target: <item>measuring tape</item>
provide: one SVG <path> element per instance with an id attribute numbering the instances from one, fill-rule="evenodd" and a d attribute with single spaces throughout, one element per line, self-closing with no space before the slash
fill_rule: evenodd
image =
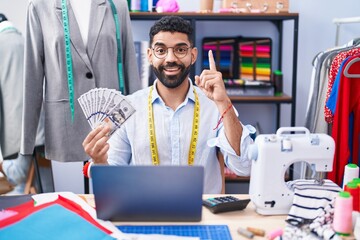
<path id="1" fill-rule="evenodd" d="M 2 29 L 1 28 L 0 33 L 5 31 L 12 30 L 17 31 L 17 29 L 13 27 L 6 27 Z"/>
<path id="2" fill-rule="evenodd" d="M 120 31 L 120 25 L 119 23 L 117 11 L 115 6 L 112 0 L 109 0 L 115 23 L 116 27 L 116 31 L 117 47 L 117 60 L 118 68 L 119 84 L 119 88 L 122 94 L 126 94 L 125 90 L 125 86 L 123 74 L 123 68 L 121 50 L 122 48 L 120 36 L 121 36 Z"/>
<path id="3" fill-rule="evenodd" d="M 152 104 L 152 96 L 153 86 L 151 86 L 149 95 L 148 100 L 148 120 L 149 132 L 150 142 L 151 156 L 153 165 L 159 165 L 159 160 L 157 147 L 155 131 L 154 116 Z M 193 165 L 194 163 L 194 159 L 195 155 L 198 136 L 199 123 L 200 113 L 200 107 L 198 95 L 194 88 L 195 101 L 194 112 L 193 118 L 192 133 L 189 151 L 188 158 L 188 165 Z"/>
<path id="4" fill-rule="evenodd" d="M 73 70 L 72 57 L 70 43 L 70 32 L 69 27 L 68 12 L 66 2 L 66 0 L 62 0 L 62 13 L 64 33 L 65 51 L 66 60 L 67 78 L 68 80 L 69 98 L 71 114 L 71 119 L 73 123 L 74 120 L 74 85 Z M 120 25 L 118 19 L 117 11 L 115 6 L 112 0 L 109 0 L 115 23 L 116 28 L 117 50 L 117 62 L 118 68 L 119 86 L 119 90 L 123 93 L 121 94 L 126 94 L 125 90 L 125 86 L 123 74 L 123 68 L 121 52 L 122 47 L 121 42 L 120 35 L 121 37 L 120 30 Z"/>
<path id="5" fill-rule="evenodd" d="M 70 107 L 71 113 L 71 117 L 72 123 L 74 120 L 74 93 L 73 74 L 72 57 L 71 53 L 70 40 L 70 33 L 69 28 L 68 13 L 67 9 L 66 0 L 62 0 L 62 11 L 63 25 L 64 31 L 65 51 L 66 61 L 67 77 L 68 81 L 69 97 Z"/>

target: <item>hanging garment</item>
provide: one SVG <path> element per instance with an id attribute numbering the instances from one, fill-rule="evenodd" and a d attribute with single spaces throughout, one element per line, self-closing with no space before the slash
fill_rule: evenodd
<path id="1" fill-rule="evenodd" d="M 41 105 L 44 100 L 45 122 L 45 158 L 63 162 L 85 161 L 89 158 L 84 151 L 82 143 L 86 136 L 91 130 L 77 101 L 78 97 L 91 89 L 105 87 L 119 90 L 119 82 L 117 58 L 118 56 L 116 26 L 109 1 L 105 0 L 97 0 L 91 1 L 90 19 L 87 46 L 85 46 L 71 5 L 67 2 L 69 28 L 73 78 L 74 82 L 74 117 L 72 122 L 72 113 L 69 106 L 69 89 L 67 79 L 67 75 L 63 20 L 61 0 L 30 0 L 27 13 L 25 52 L 25 74 L 23 135 L 21 153 L 26 154 L 32 154 Z M 132 34 L 127 2 L 123 0 L 114 0 L 121 32 L 122 59 L 124 64 L 123 70 L 127 93 L 132 93 L 140 88 L 140 83 Z M 43 86 L 45 88 L 43 101 Z"/>
<path id="2" fill-rule="evenodd" d="M 23 72 L 24 40 L 20 32 L 15 29 L 10 22 L 6 21 L 0 22 L 0 44 L 1 42 L 0 51 L 1 60 L 0 69 L 0 144 L 3 157 L 6 158 L 19 152 L 20 148 L 19 144 L 21 137 L 21 119 L 23 99 L 22 96 L 22 87 L 23 83 L 22 78 Z"/>
<path id="3" fill-rule="evenodd" d="M 359 156 L 360 120 L 360 61 L 354 62 L 351 60 L 359 60 L 360 55 L 349 58 L 344 64 L 341 74 L 338 89 L 336 107 L 333 124 L 332 135 L 335 141 L 335 153 L 333 167 L 333 171 L 328 173 L 328 178 L 340 185 L 342 185 L 343 172 L 346 164 L 348 164 L 350 159 L 352 159 L 352 163 L 359 164 Z M 353 77 L 350 74 L 358 74 Z"/>
<path id="4" fill-rule="evenodd" d="M 314 59 L 312 64 L 313 68 L 310 85 L 308 102 L 305 117 L 305 125 L 311 132 L 316 133 L 324 133 L 329 134 L 329 128 L 327 123 L 324 117 L 324 110 L 326 95 L 326 89 L 328 85 L 328 75 L 329 69 L 333 60 L 335 56 L 341 52 L 346 51 L 353 49 L 357 42 L 358 41 L 353 40 L 342 46 L 326 50 L 317 54 Z"/>
<path id="5" fill-rule="evenodd" d="M 23 75 L 24 53 L 24 38 L 11 22 L 7 20 L 0 21 L 0 54 L 1 58 L 0 71 L 0 150 L 4 159 L 15 159 L 20 150 L 22 120 L 23 100 Z M 41 113 L 36 139 L 36 146 L 40 146 L 44 144 L 44 133 L 43 129 L 44 115 Z M 5 165 L 12 164 L 8 160 Z"/>
<path id="6" fill-rule="evenodd" d="M 326 101 L 327 101 L 329 97 L 337 74 L 338 74 L 341 63 L 348 57 L 356 55 L 360 53 L 360 48 L 357 47 L 350 50 L 339 53 L 334 59 L 331 65 L 330 71 L 329 74 L 329 78 L 326 96 Z M 333 122 L 333 116 L 331 112 L 326 105 L 324 111 L 325 116 L 325 120 L 328 124 Z"/>

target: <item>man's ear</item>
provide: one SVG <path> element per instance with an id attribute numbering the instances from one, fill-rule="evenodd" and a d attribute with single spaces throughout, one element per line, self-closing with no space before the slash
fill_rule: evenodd
<path id="1" fill-rule="evenodd" d="M 198 53 L 198 51 L 196 47 L 193 47 L 191 50 L 191 65 L 192 65 L 196 62 Z"/>
<path id="2" fill-rule="evenodd" d="M 150 65 L 154 64 L 152 62 L 152 51 L 149 47 L 147 50 L 147 55 L 148 61 L 150 64 Z"/>

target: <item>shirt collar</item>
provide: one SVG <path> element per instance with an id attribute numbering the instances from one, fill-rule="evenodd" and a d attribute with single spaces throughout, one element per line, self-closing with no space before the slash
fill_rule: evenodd
<path id="1" fill-rule="evenodd" d="M 190 86 L 186 97 L 184 101 L 185 105 L 189 99 L 194 102 L 195 102 L 195 96 L 193 90 L 194 92 L 194 86 L 190 78 L 188 78 L 188 79 Z M 163 103 L 164 103 L 159 94 L 157 91 L 157 90 L 156 86 L 159 80 L 157 79 L 156 79 L 153 84 L 152 102 L 153 104 L 155 101 L 159 101 Z"/>

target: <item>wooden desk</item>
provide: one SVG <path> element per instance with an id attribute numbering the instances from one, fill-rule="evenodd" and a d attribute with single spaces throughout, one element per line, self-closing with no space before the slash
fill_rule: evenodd
<path id="1" fill-rule="evenodd" d="M 254 227 L 264 229 L 267 233 L 271 231 L 276 229 L 285 227 L 285 221 L 286 215 L 270 216 L 264 216 L 256 213 L 254 206 L 251 201 L 245 210 L 239 211 L 229 212 L 214 214 L 204 207 L 202 211 L 202 221 L 198 222 L 114 222 L 115 225 L 228 225 L 231 235 L 233 240 L 242 239 L 248 239 L 243 237 L 237 233 L 238 227 L 246 228 L 247 227 Z M 91 206 L 95 206 L 94 197 L 93 195 L 82 195 Z M 242 195 L 230 194 L 240 199 L 245 199 L 250 197 L 247 195 Z M 203 195 L 204 199 L 207 198 L 221 196 L 219 195 Z M 265 239 L 262 237 L 256 237 L 256 236 L 252 239 Z"/>

